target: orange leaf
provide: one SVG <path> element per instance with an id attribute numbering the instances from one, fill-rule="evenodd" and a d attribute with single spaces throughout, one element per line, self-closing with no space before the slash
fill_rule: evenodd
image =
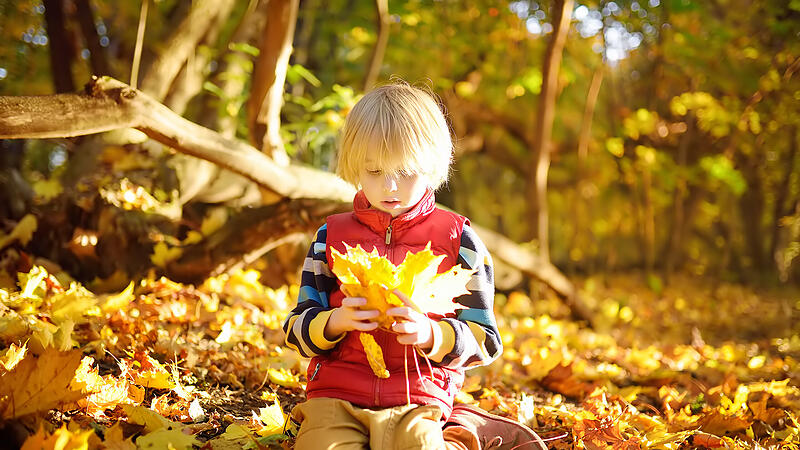
<path id="1" fill-rule="evenodd" d="M 40 356 L 28 355 L 11 371 L 0 374 L 0 419 L 11 419 L 34 413 L 47 411 L 62 404 L 73 402 L 83 397 L 82 393 L 71 384 L 81 359 L 81 350 L 62 352 L 53 348 L 47 348 Z"/>

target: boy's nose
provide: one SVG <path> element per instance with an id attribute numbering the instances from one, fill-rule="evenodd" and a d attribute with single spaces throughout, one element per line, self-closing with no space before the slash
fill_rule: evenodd
<path id="1" fill-rule="evenodd" d="M 385 178 L 384 189 L 389 192 L 392 192 L 397 190 L 397 180 L 395 176 L 391 175 L 386 175 Z"/>

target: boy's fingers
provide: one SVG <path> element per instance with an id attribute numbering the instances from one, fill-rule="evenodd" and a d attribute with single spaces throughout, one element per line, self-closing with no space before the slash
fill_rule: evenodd
<path id="1" fill-rule="evenodd" d="M 354 318 L 358 320 L 362 320 L 371 319 L 379 316 L 379 311 L 375 310 L 366 310 L 364 311 L 355 311 L 353 314 Z"/>
<path id="2" fill-rule="evenodd" d="M 354 328 L 359 331 L 371 331 L 377 328 L 378 324 L 375 322 L 355 322 L 354 324 Z"/>
<path id="3" fill-rule="evenodd" d="M 388 315 L 398 317 L 409 318 L 412 310 L 407 307 L 395 307 L 387 310 L 386 313 Z"/>
<path id="4" fill-rule="evenodd" d="M 347 297 L 342 300 L 342 306 L 349 307 L 356 307 L 365 305 L 367 302 L 366 298 L 360 297 Z"/>
<path id="5" fill-rule="evenodd" d="M 396 332 L 406 334 L 411 333 L 416 331 L 416 325 L 412 322 L 397 322 L 392 325 L 392 330 Z"/>

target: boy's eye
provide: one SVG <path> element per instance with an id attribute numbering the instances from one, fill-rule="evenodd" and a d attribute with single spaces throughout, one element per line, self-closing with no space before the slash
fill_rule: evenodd
<path id="1" fill-rule="evenodd" d="M 383 172 L 382 171 L 378 169 L 379 170 L 367 170 L 367 173 L 371 175 L 379 175 Z"/>

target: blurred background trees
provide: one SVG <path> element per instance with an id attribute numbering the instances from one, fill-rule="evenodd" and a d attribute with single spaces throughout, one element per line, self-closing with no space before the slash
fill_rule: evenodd
<path id="1" fill-rule="evenodd" d="M 800 3 L 773 0 L 514 1 L 225 0 L 144 0 L 136 3 L 95 0 L 4 0 L 0 2 L 0 96 L 37 95 L 78 91 L 94 73 L 130 82 L 139 29 L 143 29 L 137 87 L 177 113 L 224 136 L 249 142 L 280 164 L 303 164 L 326 171 L 333 169 L 337 133 L 346 114 L 365 89 L 397 77 L 432 90 L 448 111 L 458 144 L 451 182 L 438 196 L 440 202 L 516 242 L 571 274 L 641 270 L 656 290 L 676 272 L 747 282 L 800 282 L 800 132 Z M 244 178 L 201 160 L 179 154 L 135 131 L 121 130 L 102 135 L 55 140 L 2 140 L 0 224 L 7 235 L 28 212 L 39 218 L 35 237 L 27 246 L 6 244 L 5 268 L 20 264 L 21 255 L 34 255 L 63 267 L 71 276 L 111 287 L 122 286 L 133 272 L 166 266 L 189 246 L 206 241 L 246 207 L 278 205 L 281 199 Z M 269 283 L 291 281 L 297 262 L 297 238 L 293 244 L 273 245 L 260 264 Z M 119 263 L 136 259 L 138 267 Z M 563 42 L 556 40 L 562 22 Z M 506 287 L 521 281 L 511 276 Z"/>

